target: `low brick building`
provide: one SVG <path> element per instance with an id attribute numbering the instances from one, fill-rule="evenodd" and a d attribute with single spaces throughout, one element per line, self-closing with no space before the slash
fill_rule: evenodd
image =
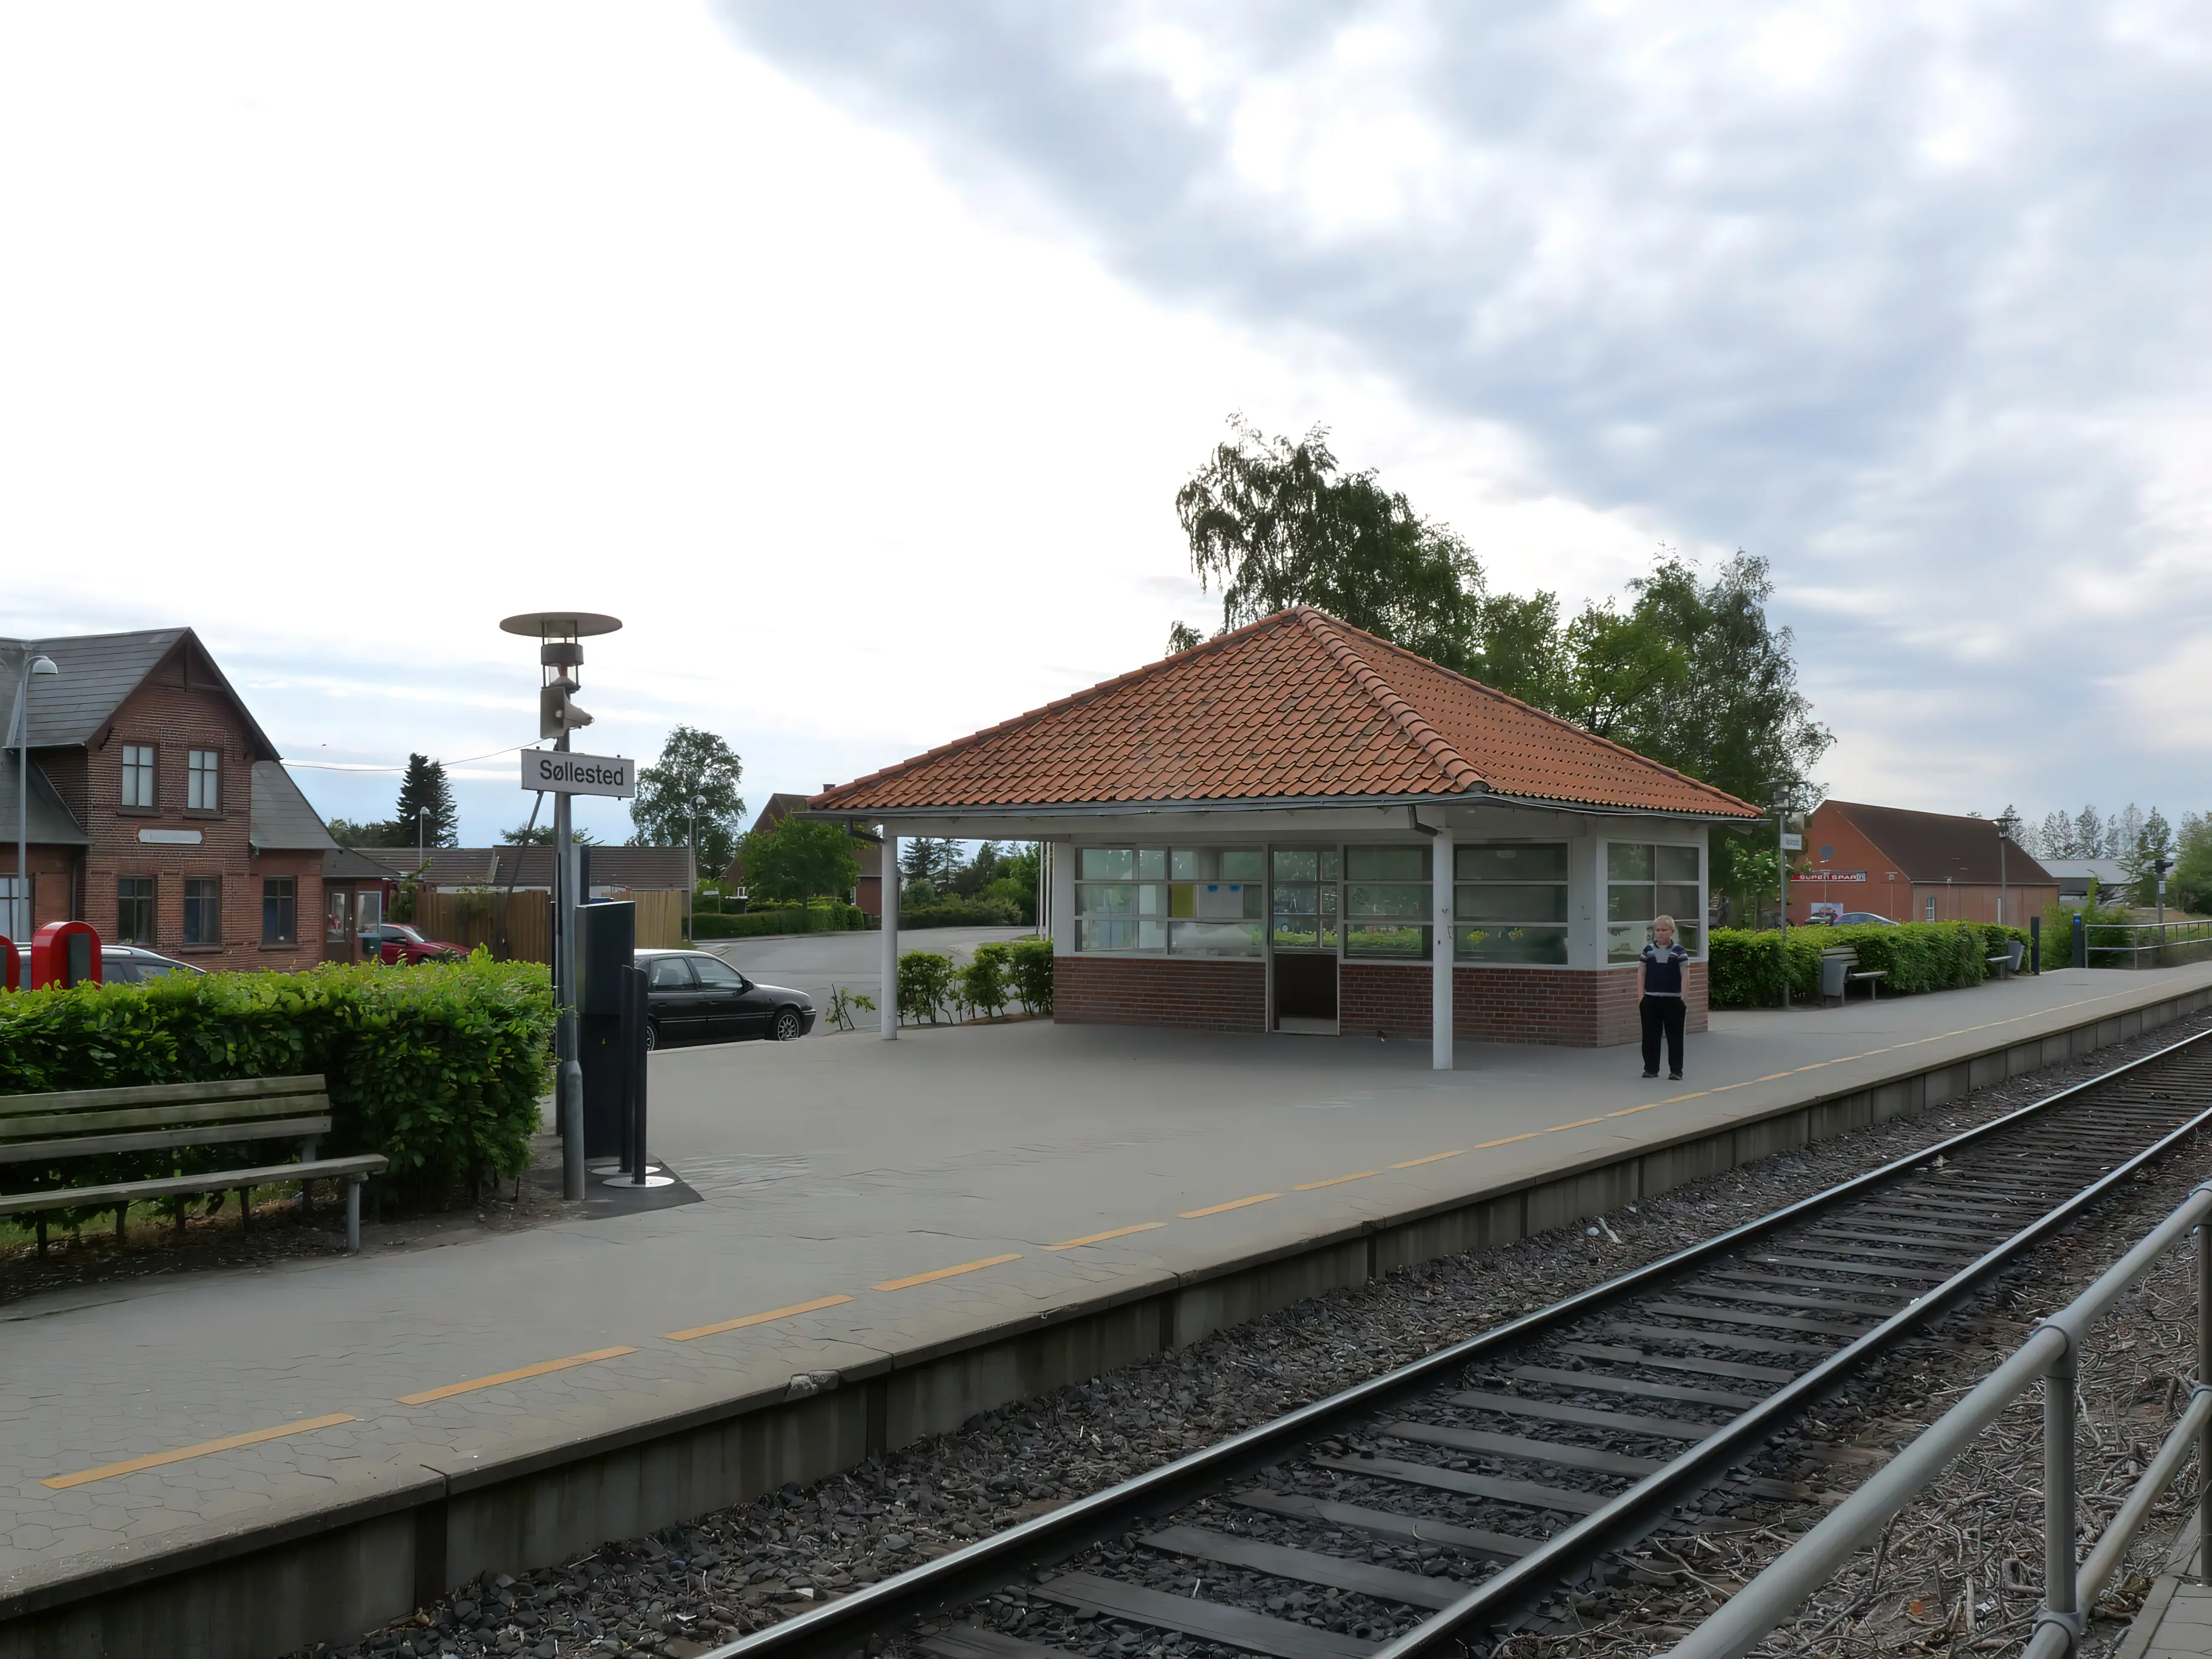
<path id="1" fill-rule="evenodd" d="M 2061 897 L 2059 880 L 2014 841 L 2001 836 L 1994 820 L 1831 799 L 1808 817 L 1802 857 L 1793 860 L 1789 908 L 1793 925 L 1839 914 L 1868 913 L 1897 921 L 1999 921 L 2021 928 Z"/>
<path id="2" fill-rule="evenodd" d="M 24 941 L 38 925 L 68 919 L 88 921 L 106 941 L 143 945 L 203 966 L 297 968 L 325 959 L 327 914 L 359 884 L 374 886 L 380 871 L 348 871 L 345 857 L 282 765 L 279 754 L 190 628 L 28 641 L 0 641 L 0 664 L 18 671 L 25 653 L 48 656 L 60 672 L 31 679 L 28 894 L 17 890 L 12 845 L 0 859 L 0 931 Z M 20 795 L 17 752 L 10 746 L 0 775 L 0 824 L 13 842 Z M 349 954 L 349 932 L 331 955 Z"/>
<path id="3" fill-rule="evenodd" d="M 1259 1031 L 1382 1033 L 1431 1041 L 1438 1066 L 1449 1066 L 1453 1037 L 1600 1047 L 1637 1036 L 1638 957 L 1656 915 L 1674 915 L 1695 958 L 1687 976 L 1692 1030 L 1705 1025 L 1707 826 L 1757 819 L 1759 809 L 1314 611 L 1289 611 L 811 799 L 813 813 L 881 824 L 886 868 L 896 867 L 899 835 L 1042 841 L 1048 850 L 1057 1018 Z M 896 906 L 886 903 L 885 954 L 896 952 Z"/>

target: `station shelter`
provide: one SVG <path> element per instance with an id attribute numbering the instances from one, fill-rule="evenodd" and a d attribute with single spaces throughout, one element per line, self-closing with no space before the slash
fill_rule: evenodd
<path id="1" fill-rule="evenodd" d="M 1637 1039 L 1639 957 L 1656 915 L 1674 915 L 1694 959 L 1686 974 L 1691 1030 L 1704 1029 L 1709 827 L 1757 820 L 1756 807 L 1308 607 L 1288 610 L 811 799 L 812 814 L 880 824 L 889 870 L 901 836 L 1036 840 L 1047 848 L 1056 1020 L 1428 1039 L 1437 1066 L 1449 1067 L 1454 1038 L 1601 1047 Z M 896 896 L 886 892 L 884 959 L 896 959 Z"/>

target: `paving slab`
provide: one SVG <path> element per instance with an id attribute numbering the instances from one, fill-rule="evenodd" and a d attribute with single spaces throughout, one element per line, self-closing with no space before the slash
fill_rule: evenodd
<path id="1" fill-rule="evenodd" d="M 1104 1295 L 1133 1294 L 1315 1237 L 2099 1018 L 2212 983 L 2209 965 L 2136 973 L 2071 969 L 1960 992 L 1832 1009 L 1716 1015 L 1679 1085 L 1642 1081 L 1634 1052 L 1462 1044 L 1457 1071 L 1431 1072 L 1427 1043 L 1023 1024 L 670 1050 L 653 1058 L 652 1146 L 701 1201 L 448 1244 L 118 1285 L 36 1297 L 0 1312 L 0 1597 L 248 1528 L 375 1502 L 483 1463 L 557 1452 L 579 1438 L 792 1389 L 793 1379 L 927 1351 Z"/>

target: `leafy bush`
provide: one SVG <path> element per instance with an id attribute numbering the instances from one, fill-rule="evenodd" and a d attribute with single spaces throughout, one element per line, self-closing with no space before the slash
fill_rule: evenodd
<path id="1" fill-rule="evenodd" d="M 969 962 L 958 974 L 959 1000 L 970 1016 L 996 1017 L 1011 997 L 1007 982 L 1008 948 L 1004 944 L 988 944 L 978 948 Z"/>
<path id="2" fill-rule="evenodd" d="M 1887 994 L 1910 994 L 1979 984 L 1989 974 L 1985 958 L 2008 940 L 2028 941 L 2023 929 L 1966 922 L 1922 922 L 1899 926 L 1793 927 L 1788 933 L 1788 975 L 1792 1000 L 1814 1001 L 1819 994 L 1820 956 L 1825 950 L 1847 946 L 1856 951 L 1858 971 L 1883 971 L 1881 991 Z M 1713 1007 L 1775 1006 L 1780 1005 L 1784 969 L 1780 930 L 1713 929 L 1710 937 L 1709 994 Z"/>
<path id="3" fill-rule="evenodd" d="M 902 952 L 898 962 L 896 994 L 899 1018 L 935 1023 L 950 1001 L 953 987 L 954 965 L 950 957 L 919 950 Z"/>
<path id="4" fill-rule="evenodd" d="M 860 1012 L 873 1012 L 877 1006 L 874 1000 L 864 994 L 848 991 L 845 987 L 832 984 L 825 1018 L 837 1030 L 848 1031 L 855 1029 L 856 1015 Z"/>
<path id="5" fill-rule="evenodd" d="M 547 969 L 532 963 L 495 963 L 480 949 L 463 964 L 407 968 L 330 963 L 301 974 L 224 973 L 0 995 L 0 1094 L 322 1073 L 327 1079 L 333 1127 L 321 1146 L 326 1156 L 380 1152 L 392 1161 L 384 1188 L 406 1203 L 446 1204 L 492 1176 L 516 1176 L 526 1165 L 551 1072 L 552 997 Z M 130 1153 L 63 1164 L 0 1166 L 0 1187 L 9 1190 L 197 1172 L 274 1160 L 265 1145 Z"/>
<path id="6" fill-rule="evenodd" d="M 1012 941 L 1002 947 L 1009 953 L 1011 988 L 1027 1011 L 1032 1013 L 1050 1013 L 1053 1004 L 1054 950 L 1052 941 L 1048 938 L 1030 937 Z"/>
<path id="7" fill-rule="evenodd" d="M 930 903 L 910 909 L 902 905 L 897 921 L 901 931 L 938 927 L 1012 926 L 1021 925 L 1022 917 L 1018 907 L 998 898 L 986 896 L 970 900 L 951 897 L 933 898 Z"/>
<path id="8" fill-rule="evenodd" d="M 692 919 L 692 939 L 746 938 L 782 934 L 861 930 L 865 925 L 863 915 L 857 908 L 840 902 L 805 907 L 751 911 L 738 915 L 695 914 Z"/>

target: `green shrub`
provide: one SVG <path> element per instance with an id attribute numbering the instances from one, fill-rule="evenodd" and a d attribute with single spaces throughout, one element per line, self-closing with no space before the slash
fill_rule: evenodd
<path id="1" fill-rule="evenodd" d="M 1030 937 L 1012 941 L 1003 947 L 1009 954 L 1011 989 L 1030 1013 L 1050 1013 L 1053 1005 L 1054 947 L 1049 938 Z"/>
<path id="2" fill-rule="evenodd" d="M 1010 1000 L 1007 981 L 1007 947 L 999 943 L 979 946 L 971 959 L 958 973 L 959 1000 L 970 1016 L 995 1017 Z"/>
<path id="3" fill-rule="evenodd" d="M 899 956 L 897 973 L 897 1006 L 900 1019 L 935 1023 L 950 1001 L 953 985 L 954 965 L 950 957 L 922 951 L 908 951 Z"/>
<path id="4" fill-rule="evenodd" d="M 695 914 L 692 919 L 692 939 L 697 940 L 840 931 L 860 931 L 866 926 L 862 914 L 856 907 L 841 902 L 729 915 Z"/>
<path id="5" fill-rule="evenodd" d="M 327 1079 L 333 1127 L 321 1146 L 326 1156 L 380 1152 L 392 1161 L 382 1186 L 404 1203 L 441 1205 L 468 1194 L 489 1176 L 517 1176 L 526 1166 L 551 1073 L 552 999 L 547 969 L 532 963 L 494 963 L 481 949 L 461 964 L 408 968 L 331 963 L 301 974 L 219 973 L 148 982 L 0 994 L 0 1094 L 321 1073 Z M 278 1159 L 262 1146 L 150 1152 L 59 1164 L 0 1165 L 0 1188 L 7 1190 L 186 1174 Z"/>
<path id="6" fill-rule="evenodd" d="M 1885 973 L 1879 988 L 1884 994 L 1912 994 L 1979 984 L 1990 973 L 1985 959 L 2009 939 L 2027 944 L 2026 930 L 1969 922 L 1921 922 L 1899 926 L 1792 927 L 1788 934 L 1789 977 L 1792 1001 L 1814 1001 L 1819 997 L 1819 963 L 1823 951 L 1848 945 L 1857 955 L 1857 970 Z M 1714 929 L 1709 939 L 1709 995 L 1713 1007 L 1777 1006 L 1782 1002 L 1782 936 L 1779 930 Z"/>
<path id="7" fill-rule="evenodd" d="M 941 897 L 911 909 L 902 907 L 897 923 L 901 930 L 953 927 L 1019 926 L 1023 919 L 1017 906 L 998 899 L 986 896 L 975 899 Z"/>

